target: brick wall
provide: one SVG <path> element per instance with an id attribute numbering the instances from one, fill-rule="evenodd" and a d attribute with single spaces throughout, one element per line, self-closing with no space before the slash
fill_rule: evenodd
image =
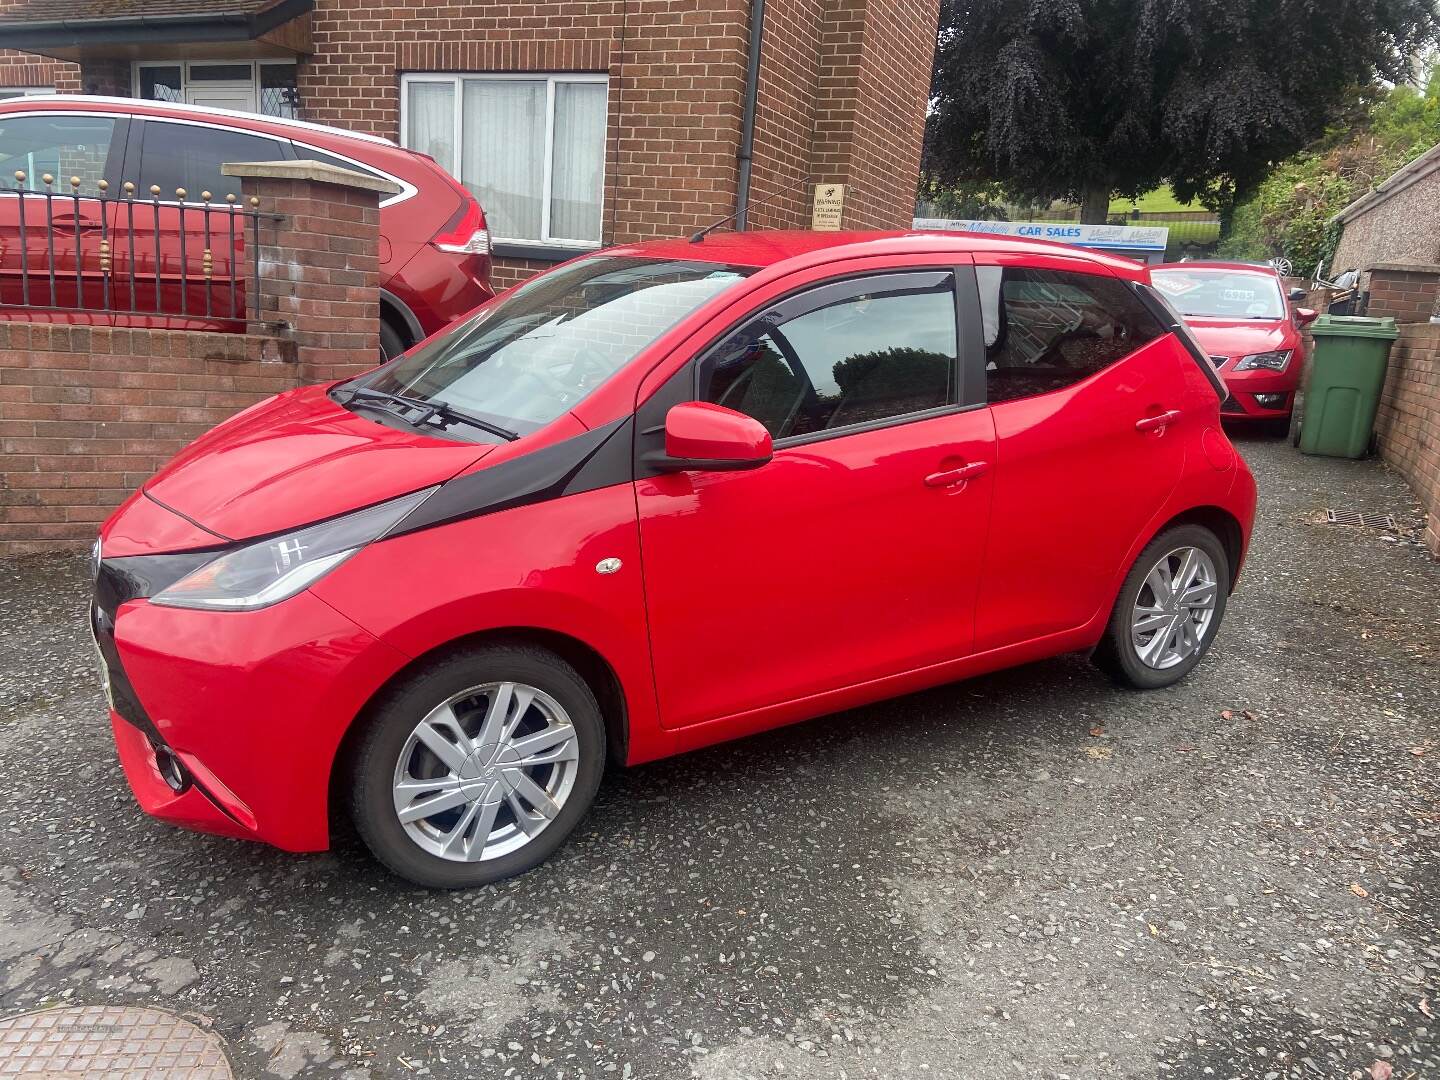
<path id="1" fill-rule="evenodd" d="M 1426 543 L 1432 553 L 1440 558 L 1440 324 L 1419 323 L 1401 326 L 1401 336 L 1392 348 L 1385 386 L 1376 423 L 1376 431 L 1382 456 L 1403 475 L 1427 511 Z"/>
<path id="2" fill-rule="evenodd" d="M 265 338 L 249 335 L 0 322 L 0 444 L 4 450 L 0 475 L 0 555 L 82 546 L 93 541 L 99 525 L 120 502 L 190 441 L 241 408 L 297 384 L 296 364 L 285 362 Z"/>
<path id="3" fill-rule="evenodd" d="M 352 375 L 373 366 L 378 353 L 378 191 L 353 188 L 355 174 L 320 165 L 312 178 L 243 176 L 244 192 L 260 196 L 262 210 L 281 214 L 261 231 L 262 290 L 257 320 L 247 334 L 0 321 L 0 555 L 81 546 L 92 541 L 98 525 L 118 503 L 189 442 L 229 415 L 270 395 L 299 385 Z M 300 163 L 281 163 L 296 172 Z"/>
<path id="4" fill-rule="evenodd" d="M 1373 266 L 1361 276 L 1360 290 L 1367 295 L 1365 314 L 1374 317 L 1391 317 L 1402 323 L 1425 322 L 1440 310 L 1440 265 L 1382 263 Z"/>
<path id="5" fill-rule="evenodd" d="M 78 71 L 74 65 L 11 50 L 0 49 L 0 88 L 69 88 L 77 85 Z"/>
<path id="6" fill-rule="evenodd" d="M 450 0 L 426 7 L 401 6 L 394 0 L 317 0 L 309 25 L 314 52 L 297 69 L 304 118 L 398 139 L 400 124 L 400 76 L 407 72 L 598 72 L 610 77 L 603 238 L 607 244 L 683 234 L 730 214 L 735 208 L 751 0 L 538 0 L 506 5 L 465 4 Z M 911 222 L 939 0 L 768 0 L 751 185 L 752 203 L 780 194 L 751 213 L 752 228 L 805 228 L 810 222 L 811 182 L 847 184 L 844 226 L 852 228 L 904 228 Z M 129 62 L 97 60 L 78 68 L 29 57 L 59 89 L 128 95 Z M 501 256 L 495 263 L 496 284 L 511 285 L 549 264 L 544 261 Z"/>

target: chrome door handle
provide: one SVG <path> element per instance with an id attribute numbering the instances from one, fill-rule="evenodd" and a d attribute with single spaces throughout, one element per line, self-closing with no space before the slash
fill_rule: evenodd
<path id="1" fill-rule="evenodd" d="M 1180 410 L 1170 410 L 1158 415 L 1144 418 L 1135 423 L 1136 431 L 1145 432 L 1159 430 L 1179 420 L 1183 415 Z"/>
<path id="2" fill-rule="evenodd" d="M 925 477 L 924 482 L 927 487 L 951 487 L 961 485 L 971 479 L 978 477 L 988 470 L 990 463 L 983 461 L 976 461 L 957 468 L 932 473 Z"/>

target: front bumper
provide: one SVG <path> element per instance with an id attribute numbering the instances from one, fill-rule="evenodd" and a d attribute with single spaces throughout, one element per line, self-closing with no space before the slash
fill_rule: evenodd
<path id="1" fill-rule="evenodd" d="M 137 565 L 136 559 L 101 564 L 92 619 L 113 704 L 110 718 L 122 766 L 138 802 L 146 812 L 181 827 L 262 841 L 292 851 L 322 850 L 329 845 L 328 793 L 331 773 L 342 738 L 367 700 L 408 660 L 307 591 L 267 609 L 250 612 L 213 612 L 156 606 L 134 592 L 136 573 L 119 574 L 115 564 Z"/>
<path id="2" fill-rule="evenodd" d="M 1227 419 L 1243 419 L 1266 420 L 1287 418 L 1291 413 L 1304 359 L 1298 355 L 1292 357 L 1285 371 L 1277 372 L 1260 369 L 1242 372 L 1231 371 L 1238 358 L 1227 358 L 1218 371 L 1230 396 L 1222 406 L 1221 413 Z"/>

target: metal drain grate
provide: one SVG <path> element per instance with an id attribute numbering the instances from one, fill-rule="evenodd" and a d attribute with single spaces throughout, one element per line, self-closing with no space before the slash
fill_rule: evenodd
<path id="1" fill-rule="evenodd" d="M 84 1006 L 42 1010 L 0 1020 L 0 1077 L 100 1078 L 111 1077 L 129 1080 L 168 1080 L 181 1076 L 188 1080 L 230 1080 L 232 1074 L 218 1036 L 172 1014 L 153 1009 L 124 1006 Z"/>
<path id="2" fill-rule="evenodd" d="M 1326 524 L 1363 527 L 1393 532 L 1397 531 L 1395 520 L 1392 515 L 1377 513 L 1370 513 L 1347 509 L 1326 508 Z"/>

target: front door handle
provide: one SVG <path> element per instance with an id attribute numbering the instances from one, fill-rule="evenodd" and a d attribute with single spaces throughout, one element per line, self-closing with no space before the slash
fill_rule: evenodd
<path id="1" fill-rule="evenodd" d="M 926 476 L 924 482 L 926 486 L 940 488 L 962 485 L 969 480 L 978 477 L 987 471 L 990 463 L 983 461 L 977 461 L 955 468 L 936 472 Z"/>
<path id="2" fill-rule="evenodd" d="M 1137 421 L 1135 425 L 1136 430 L 1141 432 L 1158 431 L 1179 420 L 1183 414 L 1180 410 L 1170 410 L 1154 416 L 1147 417 Z"/>

